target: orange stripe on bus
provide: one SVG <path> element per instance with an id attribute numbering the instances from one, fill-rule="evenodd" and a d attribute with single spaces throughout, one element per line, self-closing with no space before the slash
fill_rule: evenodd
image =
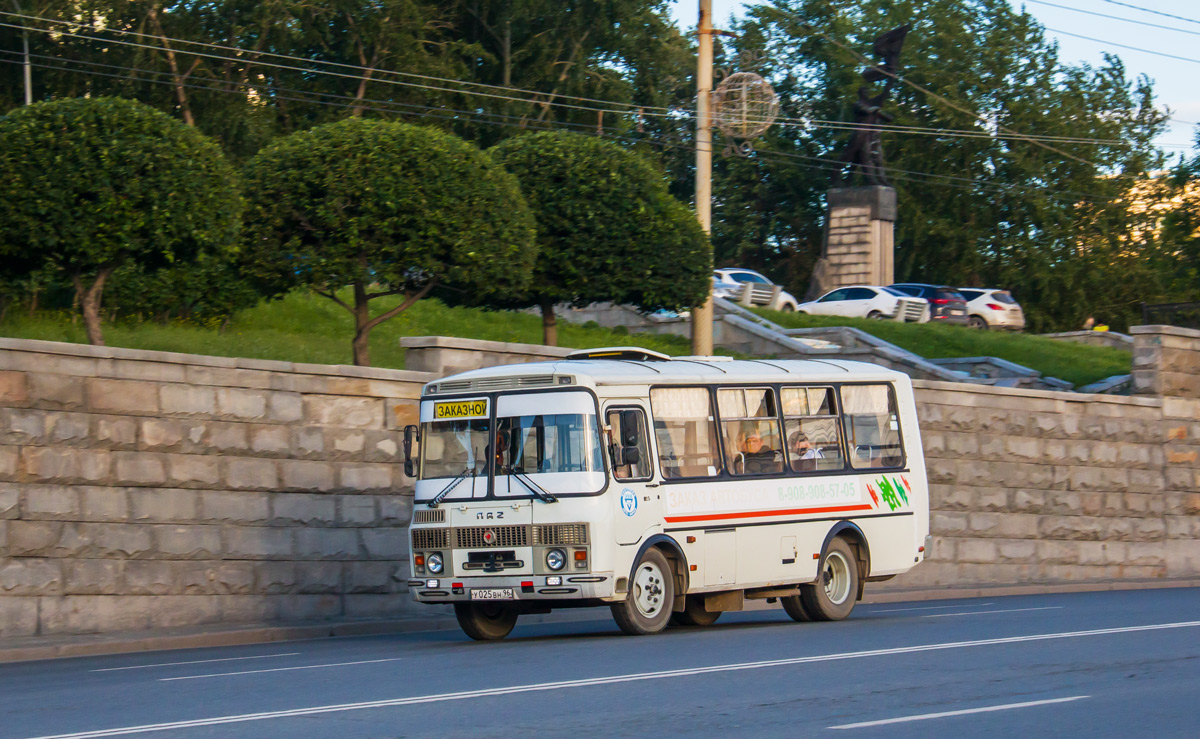
<path id="1" fill-rule="evenodd" d="M 810 514 L 867 510 L 871 510 L 872 506 L 865 504 L 859 505 L 813 508 L 791 509 L 714 514 L 685 516 L 665 517 L 665 521 L 671 523 L 677 522 L 708 521 L 726 519 L 736 519 L 799 514 Z"/>

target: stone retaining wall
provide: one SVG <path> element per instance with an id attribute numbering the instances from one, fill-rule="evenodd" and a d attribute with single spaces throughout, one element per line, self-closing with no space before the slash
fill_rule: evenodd
<path id="1" fill-rule="evenodd" d="M 1133 392 L 1138 394 L 1177 396 L 1200 399 L 1200 331 L 1172 326 L 1149 325 L 1132 327 L 1131 332 L 1134 338 L 1133 369 Z"/>
<path id="2" fill-rule="evenodd" d="M 433 378 L 418 373 L 221 358 L 0 339 L 0 636 L 115 631 L 215 623 L 237 623 L 395 615 L 407 606 L 407 526 L 411 509 L 411 483 L 403 475 L 395 427 L 414 421 L 421 383 Z"/>
<path id="3" fill-rule="evenodd" d="M 916 381 L 915 386 L 931 491 L 932 558 L 915 569 L 871 590 L 1176 578 L 1200 577 L 1200 400 L 1176 398 L 1128 398 L 1039 391 L 1024 391 Z"/>
<path id="4" fill-rule="evenodd" d="M 411 483 L 403 476 L 397 428 L 414 421 L 420 385 L 436 376 L 424 373 L 244 360 L 0 339 L 0 637 L 119 631 L 208 624 L 274 623 L 315 619 L 384 618 L 431 611 L 412 605 L 405 591 Z M 915 381 L 930 478 L 934 545 L 932 560 L 890 582 L 870 585 L 872 592 L 929 587 L 1160 580 L 1200 576 L 1200 399 L 1112 397 Z"/>

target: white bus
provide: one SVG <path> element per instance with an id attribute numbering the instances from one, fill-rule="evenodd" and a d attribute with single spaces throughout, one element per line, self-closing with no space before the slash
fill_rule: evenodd
<path id="1" fill-rule="evenodd" d="M 614 348 L 575 352 L 564 360 L 494 367 L 451 376 L 425 385 L 420 404 L 420 425 L 405 428 L 406 467 L 415 477 L 410 591 L 419 603 L 452 604 L 461 627 L 473 639 L 503 639 L 522 613 L 545 613 L 555 608 L 608 605 L 620 629 L 630 634 L 657 633 L 671 622 L 710 625 L 724 612 L 742 610 L 746 598 L 779 602 L 796 621 L 843 619 L 850 614 L 867 581 L 885 580 L 914 566 L 927 555 L 929 525 L 927 480 L 910 378 L 876 365 L 846 361 L 730 360 L 721 357 L 673 358 L 643 349 Z"/>

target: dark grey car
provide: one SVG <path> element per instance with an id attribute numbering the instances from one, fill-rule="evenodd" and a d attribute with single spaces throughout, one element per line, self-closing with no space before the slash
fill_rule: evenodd
<path id="1" fill-rule="evenodd" d="M 963 295 L 953 288 L 946 286 L 918 283 L 897 283 L 889 287 L 915 297 L 925 298 L 928 302 L 930 307 L 930 322 L 958 324 L 966 324 L 968 320 L 966 301 Z"/>

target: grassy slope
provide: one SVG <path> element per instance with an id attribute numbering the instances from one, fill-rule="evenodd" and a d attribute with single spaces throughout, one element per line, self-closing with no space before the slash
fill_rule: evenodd
<path id="1" fill-rule="evenodd" d="M 353 326 L 350 314 L 323 297 L 297 292 L 280 301 L 262 304 L 239 314 L 225 332 L 192 326 L 149 323 L 104 325 L 105 342 L 111 346 L 221 356 L 245 357 L 326 364 L 350 364 Z M 435 300 L 420 301 L 397 317 L 381 324 L 371 332 L 371 361 L 377 367 L 404 368 L 403 351 L 398 344 L 401 336 L 443 335 L 500 341 L 541 344 L 541 316 L 510 312 L 493 312 L 447 307 Z M 600 328 L 591 328 L 559 322 L 559 345 L 578 348 L 620 345 L 635 345 L 674 355 L 691 354 L 690 341 L 681 337 L 640 334 L 626 335 Z M 81 343 L 87 342 L 82 322 L 59 314 L 41 314 L 33 316 L 12 315 L 0 325 L 0 336 Z M 375 314 L 395 305 L 399 298 L 376 300 Z"/>
<path id="2" fill-rule="evenodd" d="M 763 316 L 787 328 L 806 328 L 832 326 L 852 326 L 925 358 L 949 358 L 983 356 L 997 357 L 1040 371 L 1045 375 L 1066 380 L 1079 386 L 1131 371 L 1131 352 L 1114 348 L 1098 347 L 1048 339 L 1033 335 L 994 331 L 977 331 L 958 326 L 901 323 L 796 314 L 757 310 Z"/>

